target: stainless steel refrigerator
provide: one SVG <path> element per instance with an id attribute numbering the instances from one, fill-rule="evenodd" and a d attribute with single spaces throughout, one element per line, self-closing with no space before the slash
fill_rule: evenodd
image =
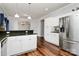
<path id="1" fill-rule="evenodd" d="M 70 52 L 74 54 L 79 55 L 79 14 L 75 14 L 71 15 L 59 18 L 59 28 L 60 26 L 59 35 L 59 42 L 60 48 Z"/>

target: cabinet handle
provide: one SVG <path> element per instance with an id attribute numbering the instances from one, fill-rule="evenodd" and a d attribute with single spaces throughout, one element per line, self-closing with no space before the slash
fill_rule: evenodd
<path id="1" fill-rule="evenodd" d="M 1 47 L 4 47 L 2 46 L 6 43 L 6 39 L 8 38 L 4 38 L 1 42 Z"/>

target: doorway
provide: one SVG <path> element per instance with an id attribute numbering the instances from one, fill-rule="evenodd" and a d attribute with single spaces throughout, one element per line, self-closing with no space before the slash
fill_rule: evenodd
<path id="1" fill-rule="evenodd" d="M 45 19 L 41 20 L 41 37 L 45 38 L 44 37 L 44 20 Z"/>

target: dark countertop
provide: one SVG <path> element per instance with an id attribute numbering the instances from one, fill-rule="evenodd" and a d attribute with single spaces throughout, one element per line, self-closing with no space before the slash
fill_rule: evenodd
<path id="1" fill-rule="evenodd" d="M 11 36 L 16 36 L 29 35 L 36 35 L 38 33 L 33 33 L 33 30 L 18 30 L 20 31 L 16 30 L 17 31 L 8 31 L 10 33 L 6 33 L 8 32 L 6 31 L 0 31 L 0 42 L 4 37 Z M 27 32 L 26 33 L 26 31 L 27 31 Z"/>
<path id="2" fill-rule="evenodd" d="M 13 32 L 24 31 L 34 31 L 32 30 L 9 30 L 8 32 Z M 8 31 L 0 31 L 1 32 L 6 32 Z"/>

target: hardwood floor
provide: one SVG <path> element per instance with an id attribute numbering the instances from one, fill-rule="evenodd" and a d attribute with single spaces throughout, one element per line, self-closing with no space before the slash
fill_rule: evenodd
<path id="1" fill-rule="evenodd" d="M 38 38 L 38 43 L 37 50 L 27 53 L 25 53 L 18 56 L 74 56 L 72 54 L 68 52 L 61 49 L 58 49 L 60 48 L 52 44 L 47 42 L 42 38 Z"/>

